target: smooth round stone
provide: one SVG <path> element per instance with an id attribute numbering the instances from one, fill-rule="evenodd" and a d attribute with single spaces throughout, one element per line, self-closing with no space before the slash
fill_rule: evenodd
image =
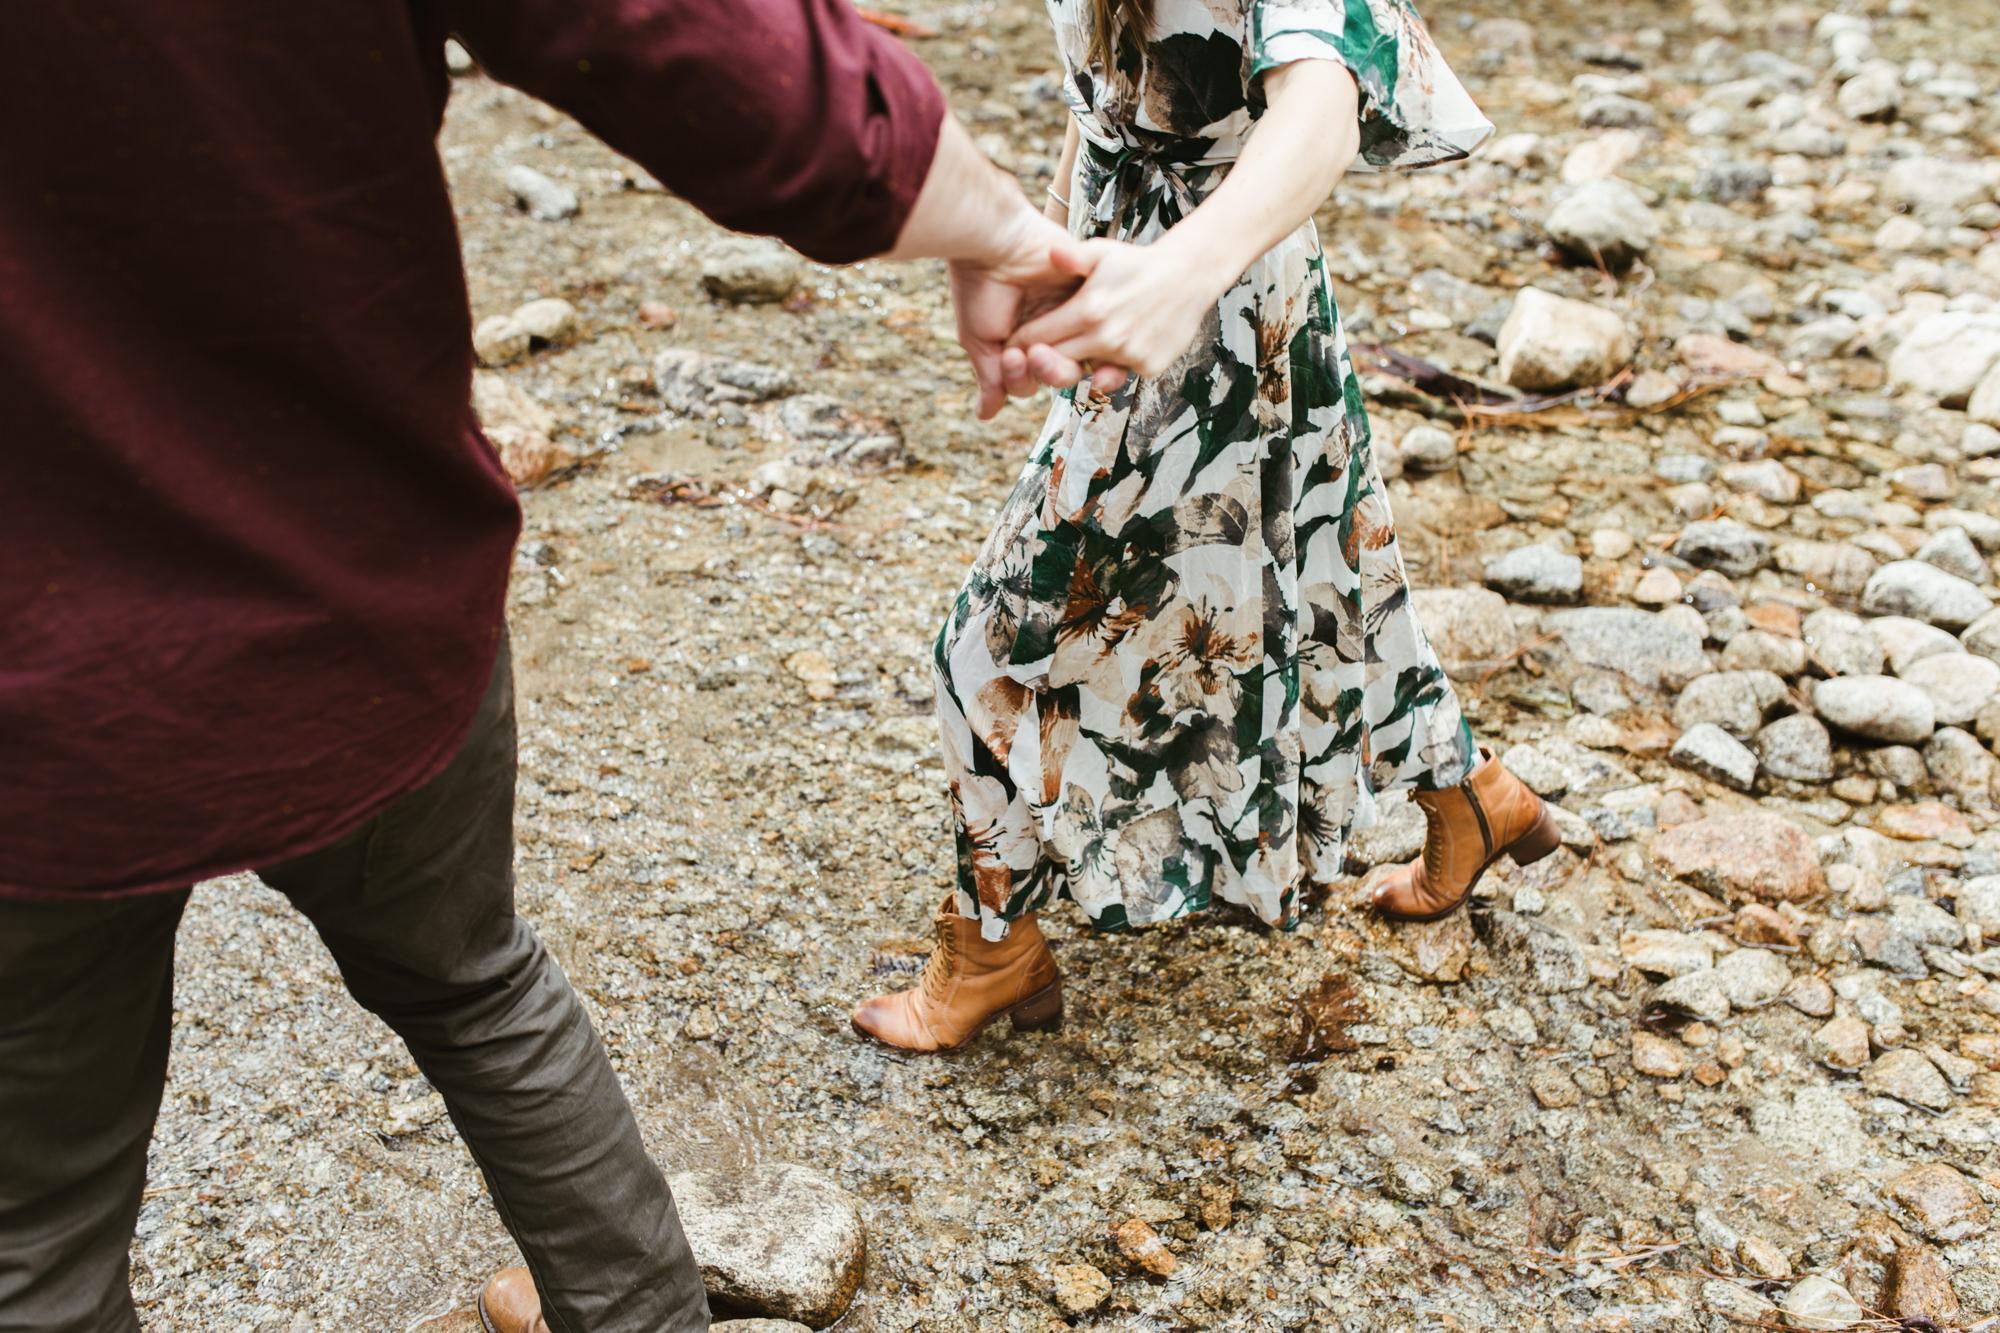
<path id="1" fill-rule="evenodd" d="M 1797 676 L 1806 667 L 1807 649 L 1802 640 L 1757 629 L 1749 629 L 1731 636 L 1721 654 L 1719 663 L 1725 671 L 1752 670 L 1771 672 L 1782 677 Z"/>
<path id="2" fill-rule="evenodd" d="M 1808 714 L 1793 714 L 1773 721 L 1756 735 L 1756 748 L 1765 771 L 1777 778 L 1803 782 L 1821 782 L 1832 778 L 1833 770 L 1830 734 L 1820 720 Z"/>
<path id="3" fill-rule="evenodd" d="M 1966 627 L 1993 609 L 1992 599 L 1975 584 L 1920 560 L 1898 560 L 1883 566 L 1869 579 L 1862 593 L 1862 609 L 1876 614 L 1905 616 L 1955 631 Z"/>
<path id="4" fill-rule="evenodd" d="M 2000 689 L 2000 664 L 1986 657 L 1961 652 L 1935 655 L 1920 660 L 1901 673 L 1902 679 L 1924 691 L 1932 699 L 1936 723 L 1943 725 L 1960 725 L 1971 722 Z"/>
<path id="5" fill-rule="evenodd" d="M 1895 677 L 1878 675 L 1839 677 L 1820 682 L 1814 690 L 1814 706 L 1825 722 L 1863 738 L 1899 744 L 1913 744 L 1928 740 L 1936 726 L 1935 704 L 1922 688 Z"/>
<path id="6" fill-rule="evenodd" d="M 1963 651 L 1963 646 L 1953 635 L 1932 625 L 1903 616 L 1886 616 L 1865 622 L 1868 630 L 1881 646 L 1891 673 L 1899 675 L 1913 663 L 1931 655 Z"/>
<path id="7" fill-rule="evenodd" d="M 1860 618 L 1850 613 L 1829 608 L 1813 612 L 1803 622 L 1802 631 L 1810 659 L 1829 675 L 1872 675 L 1881 673 L 1885 656 L 1881 645 Z"/>

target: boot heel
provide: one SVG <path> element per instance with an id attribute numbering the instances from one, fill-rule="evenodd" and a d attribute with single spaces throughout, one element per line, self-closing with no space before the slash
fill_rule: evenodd
<path id="1" fill-rule="evenodd" d="M 1517 864 L 1523 866 L 1536 862 L 1553 852 L 1561 843 L 1560 830 L 1545 805 L 1537 821 L 1527 832 L 1503 849 Z"/>
<path id="2" fill-rule="evenodd" d="M 1015 1032 L 1039 1032 L 1060 1030 L 1064 1014 L 1060 980 L 1056 980 L 1009 1008 L 1008 1014 Z"/>

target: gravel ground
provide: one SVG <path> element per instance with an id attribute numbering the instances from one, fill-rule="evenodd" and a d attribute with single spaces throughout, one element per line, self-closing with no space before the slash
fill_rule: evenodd
<path id="1" fill-rule="evenodd" d="M 1369 377 L 1413 575 L 1429 622 L 1482 735 L 1567 811 L 1563 853 L 1488 877 L 1473 919 L 1393 930 L 1361 910 L 1366 869 L 1413 854 L 1422 824 L 1396 801 L 1354 851 L 1356 879 L 1283 936 L 1229 910 L 1129 936 L 1093 936 L 1059 910 L 1045 922 L 1070 983 L 1067 1028 L 926 1061 L 861 1044 L 846 1027 L 852 1002 L 914 976 L 951 863 L 926 648 L 1046 406 L 1035 402 L 977 424 L 936 266 L 806 267 L 783 305 L 713 300 L 699 282 L 716 230 L 557 114 L 472 73 L 457 81 L 444 137 L 478 317 L 562 297 L 577 325 L 494 373 L 545 410 L 551 443 L 578 461 L 531 491 L 513 601 L 521 729 L 519 896 L 604 1031 L 655 1155 L 670 1168 L 794 1160 L 828 1170 L 861 1198 L 873 1235 L 869 1280 L 842 1329 L 1715 1328 L 1819 1311 L 1831 1328 L 1876 1312 L 1972 1328 L 2000 1313 L 2000 1020 L 2000 826 L 1990 552 L 2000 545 L 2000 437 L 1946 380 L 2000 341 L 2000 51 L 1987 0 L 1730 9 L 1655 2 L 1433 14 L 1440 44 L 1506 137 L 1468 165 L 1344 184 L 1319 219 L 1352 335 L 1493 383 L 1499 317 L 1524 285 L 1611 310 L 1638 350 L 1628 399 L 1474 418 L 1388 377 Z M 182 934 L 173 1066 L 132 1261 L 148 1329 L 396 1328 L 458 1305 L 513 1252 L 439 1103 L 389 1033 L 345 998 L 324 949 L 276 895 L 244 877 L 201 886 Z M 915 40 L 990 153 L 1038 192 L 1063 128 L 1037 9 L 989 3 L 915 12 L 940 35 Z M 781 406 L 663 407 L 653 359 L 675 349 L 761 362 L 851 411 L 831 442 L 899 434 L 886 471 L 796 467 Z M 1632 182 L 1637 209 L 1579 223 L 1642 254 L 1625 273 L 1564 259 L 1551 212 L 1608 174 Z M 576 217 L 543 222 L 517 209 L 504 176 L 530 165 L 579 193 Z"/>

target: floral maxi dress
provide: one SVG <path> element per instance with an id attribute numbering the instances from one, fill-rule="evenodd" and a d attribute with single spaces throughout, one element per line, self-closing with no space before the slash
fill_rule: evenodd
<path id="1" fill-rule="evenodd" d="M 1310 220 L 1254 264 L 1219 302 L 1200 337 L 1174 368 L 1108 395 L 1079 391 L 1059 398 L 936 643 L 942 749 L 957 823 L 957 910 L 998 940 L 1012 921 L 1066 895 L 1104 929 L 1152 923 L 1228 900 L 1277 925 L 1295 923 L 1305 885 L 1340 875 L 1348 832 L 1373 818 L 1372 792 L 1393 786 L 1448 787 L 1462 780 L 1476 753 L 1455 697 L 1414 613 L 1356 382 Z M 1375 168 L 1420 166 L 1464 157 L 1491 129 L 1444 63 L 1408 0 L 1157 0 L 1151 31 L 1120 43 L 1117 81 L 1088 64 L 1088 0 L 1049 0 L 1082 144 L 1069 194 L 1074 232 L 1148 244 L 1217 187 L 1262 112 L 1262 73 L 1298 59 L 1339 60 L 1361 89 L 1361 162 Z"/>

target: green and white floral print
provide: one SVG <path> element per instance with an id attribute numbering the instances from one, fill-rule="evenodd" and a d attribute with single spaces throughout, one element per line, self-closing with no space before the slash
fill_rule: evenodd
<path id="1" fill-rule="evenodd" d="M 1339 875 L 1348 833 L 1372 819 L 1375 790 L 1456 785 L 1476 754 L 1454 695 L 1413 612 L 1390 511 L 1311 222 L 1262 257 L 1220 301 L 1200 339 L 1170 371 L 1109 394 L 1066 394 L 1055 404 L 1001 518 L 976 561 L 935 647 L 943 751 L 958 828 L 958 909 L 997 939 L 1018 916 L 1067 895 L 1105 929 L 1158 922 L 1224 899 L 1286 926 L 1296 921 L 1304 887 Z M 1050 0 L 1071 106 L 1084 135 L 1071 193 L 1074 230 L 1144 244 L 1156 239 L 1218 185 L 1261 113 L 1261 73 L 1297 59 L 1336 59 L 1352 70 L 1362 91 L 1362 156 L 1373 167 L 1419 166 L 1464 156 L 1489 130 L 1405 0 L 1158 0 L 1152 31 L 1120 42 L 1117 78 L 1087 64 L 1088 18 L 1084 0 Z"/>

